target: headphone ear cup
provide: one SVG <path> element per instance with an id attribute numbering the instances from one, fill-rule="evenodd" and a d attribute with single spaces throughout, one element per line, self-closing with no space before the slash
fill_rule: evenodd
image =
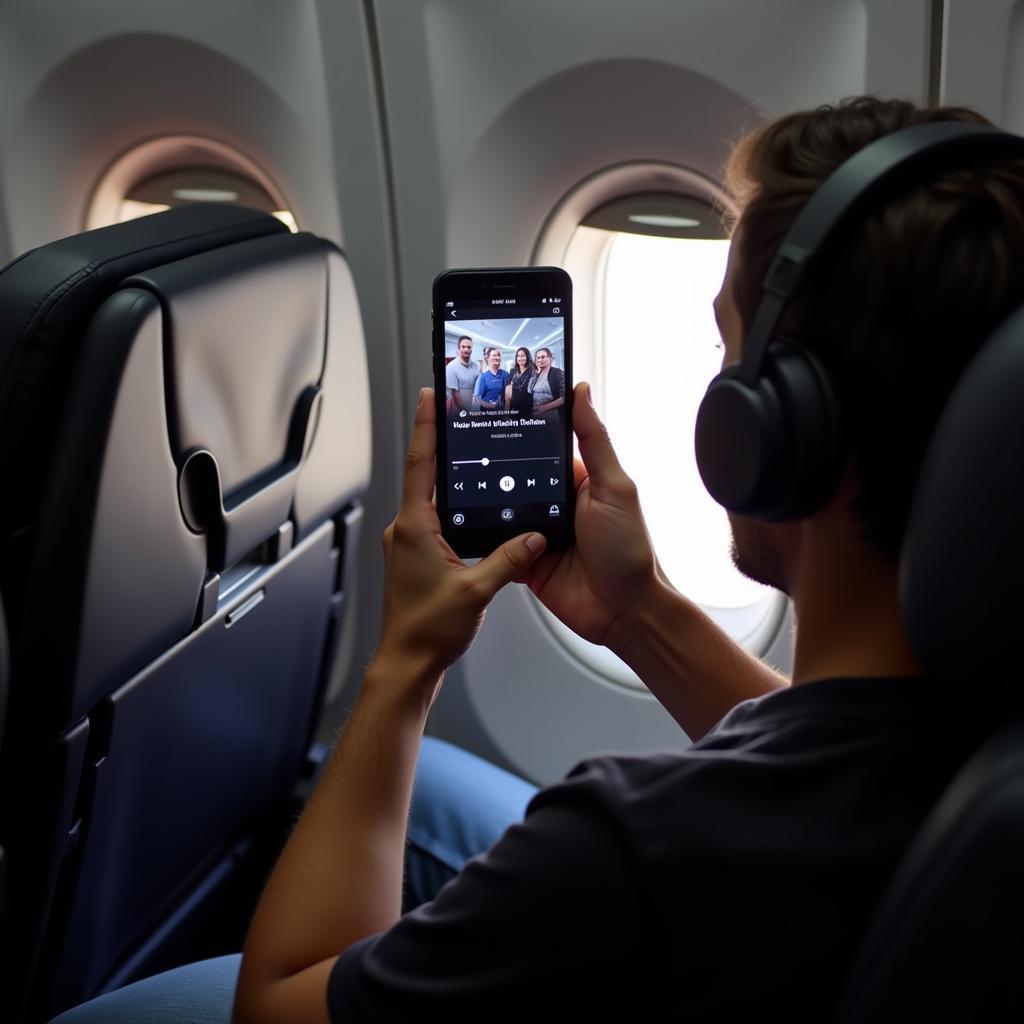
<path id="1" fill-rule="evenodd" d="M 762 376 L 753 388 L 737 378 L 739 365 L 726 367 L 711 383 L 699 407 L 695 429 L 695 450 L 697 466 L 705 486 L 713 498 L 729 511 L 757 516 L 764 503 L 766 478 L 771 483 L 773 478 L 770 467 L 782 442 L 782 418 L 774 386 Z"/>
<path id="2" fill-rule="evenodd" d="M 738 379 L 738 366 L 729 367 L 713 380 L 699 409 L 695 434 L 697 464 L 703 480 L 711 496 L 731 512 L 771 520 L 795 519 L 813 514 L 833 492 L 842 468 L 843 448 L 838 407 L 828 376 L 814 355 L 788 341 L 778 341 L 768 348 L 759 378 L 753 388 Z"/>
<path id="3" fill-rule="evenodd" d="M 833 494 L 845 464 L 846 449 L 839 406 L 830 378 L 818 358 L 806 348 L 788 340 L 779 340 L 769 348 L 769 374 L 779 398 L 785 421 L 785 439 L 778 463 L 780 476 L 786 480 L 786 487 L 781 499 L 763 516 L 774 521 L 805 518 L 817 512 Z"/>

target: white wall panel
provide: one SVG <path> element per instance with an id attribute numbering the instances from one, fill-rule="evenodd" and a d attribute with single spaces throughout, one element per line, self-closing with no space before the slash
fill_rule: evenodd
<path id="1" fill-rule="evenodd" d="M 1008 33 L 1008 47 L 1007 74 L 1003 93 L 1004 105 L 1002 119 L 998 122 L 1004 127 L 1018 133 L 1024 133 L 1024 5 L 1018 1 L 1014 5 Z"/>
<path id="2" fill-rule="evenodd" d="M 1014 35 L 1011 31 L 1017 0 L 945 0 L 945 35 L 940 97 L 941 103 L 972 106 L 997 124 L 1014 127 L 1006 122 L 1008 74 L 1012 58 L 1024 56 L 1015 46 Z M 1024 124 L 1018 123 L 1018 131 Z"/>
<path id="3" fill-rule="evenodd" d="M 352 665 L 362 665 L 376 636 L 380 601 L 379 534 L 396 507 L 402 455 L 417 387 L 429 381 L 429 300 L 431 278 L 446 265 L 526 263 L 555 204 L 587 176 L 625 160 L 663 161 L 715 179 L 732 141 L 762 117 L 868 90 L 922 98 L 926 73 L 928 0 L 396 0 L 20 0 L 3 0 L 0 20 L 0 258 L 80 228 L 88 195 L 103 170 L 121 151 L 147 138 L 170 132 L 209 134 L 259 162 L 289 200 L 302 226 L 343 243 L 353 266 L 367 337 L 374 422 L 374 477 L 368 504 L 356 631 L 348 637 Z M 515 590 L 501 597 L 466 665 L 454 671 L 436 718 L 437 728 L 536 777 L 549 777 L 595 746 L 642 747 L 677 736 L 651 700 L 610 689 L 584 673 L 537 621 L 535 609 Z M 502 655 L 510 635 L 535 635 L 535 662 L 518 673 L 564 686 L 548 705 L 542 695 L 508 708 L 517 681 Z M 945 84 L 969 89 L 979 43 Z M 948 0 L 950 25 L 958 26 L 972 5 Z M 1024 35 L 1007 3 L 1001 31 Z"/>
<path id="4" fill-rule="evenodd" d="M 383 570 L 380 537 L 397 510 L 406 441 L 402 374 L 395 369 L 403 364 L 386 147 L 375 81 L 371 33 L 365 19 L 366 9 L 359 0 L 317 0 L 326 94 L 328 99 L 337 193 L 344 227 L 344 243 L 359 295 L 370 377 L 373 448 L 371 487 L 366 499 L 356 592 L 350 606 L 338 664 L 340 673 L 332 682 L 332 698 L 344 683 L 357 685 L 378 639 L 382 599 Z M 351 703 L 351 687 L 326 714 L 321 734 L 327 739 Z"/>
<path id="5" fill-rule="evenodd" d="M 4 199 L 12 249 L 20 250 L 81 229 L 85 199 L 112 158 L 148 137 L 189 132 L 219 139 L 260 163 L 292 205 L 300 223 L 338 241 L 341 231 L 331 172 L 330 129 L 315 8 L 311 2 L 251 4 L 236 0 L 214 5 L 191 0 L 168 3 L 133 3 L 128 0 L 102 0 L 73 4 L 52 0 L 6 4 L 0 12 L 6 45 L 18 52 L 17 75 L 0 97 L 0 137 Z"/>
<path id="6" fill-rule="evenodd" d="M 863 0 L 868 16 L 863 92 L 885 97 L 898 97 L 920 102 L 927 97 L 931 24 L 929 0 Z"/>

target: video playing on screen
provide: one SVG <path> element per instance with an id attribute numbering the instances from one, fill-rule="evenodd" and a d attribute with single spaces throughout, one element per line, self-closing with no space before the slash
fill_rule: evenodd
<path id="1" fill-rule="evenodd" d="M 500 505 L 507 520 L 516 514 L 512 506 L 545 502 L 547 514 L 557 517 L 567 489 L 564 477 L 564 423 L 567 382 L 564 366 L 564 317 L 554 315 L 446 321 L 445 326 L 445 400 L 449 490 L 448 501 L 453 508 Z"/>

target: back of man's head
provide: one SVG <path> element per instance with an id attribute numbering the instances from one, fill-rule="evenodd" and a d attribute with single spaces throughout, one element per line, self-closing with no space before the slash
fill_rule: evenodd
<path id="1" fill-rule="evenodd" d="M 1024 160 L 960 153 L 939 160 L 869 203 L 816 258 L 787 317 L 789 333 L 817 355 L 828 370 L 842 408 L 852 467 L 860 486 L 852 507 L 872 548 L 889 560 L 898 556 L 920 463 L 936 420 L 954 384 L 978 347 L 1007 315 L 1024 302 Z M 846 158 L 876 139 L 902 128 L 934 121 L 987 122 L 979 115 L 963 108 L 918 108 L 903 101 L 883 101 L 865 97 L 784 117 L 739 143 L 730 159 L 726 177 L 740 207 L 734 298 L 745 328 L 749 328 L 761 296 L 761 285 L 776 249 L 811 194 Z"/>

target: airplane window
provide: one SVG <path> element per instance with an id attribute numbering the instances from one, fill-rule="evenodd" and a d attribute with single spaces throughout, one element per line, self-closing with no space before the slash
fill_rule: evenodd
<path id="1" fill-rule="evenodd" d="M 293 232 L 298 230 L 294 215 L 266 176 L 253 162 L 220 143 L 196 137 L 176 136 L 151 141 L 138 147 L 119 159 L 107 172 L 94 194 L 86 220 L 86 228 L 94 228 L 160 212 L 175 206 L 199 202 L 235 203 L 269 213 L 281 220 Z"/>
<path id="2" fill-rule="evenodd" d="M 741 575 L 731 562 L 731 534 L 726 514 L 708 495 L 697 472 L 693 443 L 696 413 L 709 381 L 719 371 L 723 352 L 711 305 L 724 275 L 729 245 L 718 214 L 707 202 L 683 195 L 651 192 L 612 199 L 583 218 L 568 244 L 564 264 L 577 286 L 576 379 L 590 379 L 595 403 L 605 420 L 625 469 L 636 481 L 651 536 L 666 575 L 679 590 L 697 603 L 737 640 L 756 653 L 764 653 L 774 639 L 786 610 L 784 596 Z M 542 611 L 549 624 L 574 651 L 604 675 L 637 688 L 642 685 L 623 664 L 574 637 Z"/>
<path id="3" fill-rule="evenodd" d="M 118 220 L 123 221 L 161 211 L 183 204 L 201 202 L 234 203 L 273 214 L 294 232 L 298 229 L 291 211 L 279 209 L 279 204 L 257 183 L 239 175 L 213 168 L 196 167 L 164 172 L 138 184 L 121 201 Z"/>
<path id="4" fill-rule="evenodd" d="M 697 410 L 708 383 L 721 367 L 721 345 L 710 305 L 724 273 L 729 241 L 618 234 L 609 249 L 604 280 L 604 346 L 602 372 L 603 411 L 625 467 L 637 482 L 647 521 L 666 573 L 677 587 L 703 605 L 733 609 L 759 603 L 770 590 L 745 578 L 733 567 L 730 556 L 731 534 L 725 513 L 706 492 L 697 471 L 692 440 Z"/>

